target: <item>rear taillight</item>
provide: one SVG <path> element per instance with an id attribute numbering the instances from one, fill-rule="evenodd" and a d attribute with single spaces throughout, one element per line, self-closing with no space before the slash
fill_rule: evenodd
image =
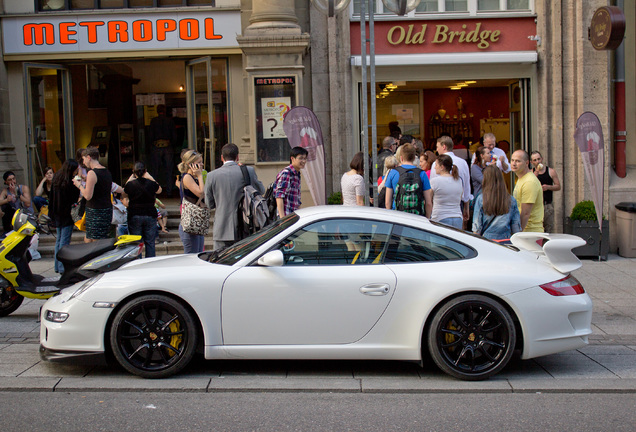
<path id="1" fill-rule="evenodd" d="M 575 277 L 570 275 L 568 277 L 552 282 L 545 284 L 539 285 L 542 289 L 551 295 L 556 296 L 561 296 L 576 295 L 585 293 L 585 291 L 581 284 Z"/>

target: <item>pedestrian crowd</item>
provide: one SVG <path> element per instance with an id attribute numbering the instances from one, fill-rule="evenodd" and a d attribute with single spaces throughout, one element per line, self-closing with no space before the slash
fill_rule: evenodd
<path id="1" fill-rule="evenodd" d="M 303 146 L 290 149 L 290 163 L 279 172 L 267 192 L 252 166 L 241 164 L 238 145 L 227 143 L 221 149 L 221 166 L 207 174 L 204 168 L 203 155 L 195 150 L 182 151 L 175 182 L 164 189 L 140 161 L 136 162 L 132 173 L 123 186 L 115 183 L 109 170 L 101 164 L 99 150 L 92 146 L 78 150 L 75 160 L 65 160 L 58 172 L 47 166 L 33 196 L 27 185 L 18 183 L 14 172 L 8 170 L 3 176 L 5 186 L 0 193 L 0 211 L 4 233 L 10 232 L 13 214 L 19 209 L 31 215 L 44 214 L 56 233 L 55 256 L 63 246 L 70 244 L 74 227 L 85 231 L 85 243 L 127 233 L 141 236 L 145 246 L 145 257 L 153 257 L 159 230 L 168 233 L 166 205 L 157 197 L 165 190 L 169 196 L 173 187 L 179 191 L 180 211 L 179 235 L 185 254 L 204 251 L 206 236 L 210 228 L 211 210 L 214 210 L 212 233 L 214 250 L 226 249 L 263 225 L 248 227 L 250 215 L 245 206 L 258 206 L 261 200 L 266 203 L 265 216 L 267 223 L 292 213 L 301 207 L 301 172 L 307 164 L 308 152 Z M 504 240 L 519 231 L 552 232 L 554 228 L 553 193 L 561 188 L 557 172 L 546 164 L 538 150 L 529 155 L 523 150 L 514 150 L 509 161 L 505 151 L 499 148 L 494 134 L 486 133 L 471 157 L 459 138 L 443 135 L 436 139 L 436 153 L 425 149 L 422 142 L 410 135 L 403 135 L 395 125 L 390 135 L 384 138 L 377 159 L 378 206 L 424 216 L 447 226 L 470 231 L 489 239 Z M 343 206 L 365 206 L 364 152 L 357 152 L 349 163 L 350 169 L 341 176 L 341 187 Z M 173 126 L 162 112 L 153 125 L 153 167 L 160 167 L 161 155 L 173 142 Z M 503 176 L 512 171 L 517 179 L 511 195 Z M 63 264 L 55 259 L 55 272 L 63 273 Z"/>
<path id="2" fill-rule="evenodd" d="M 535 151 L 530 155 L 523 150 L 514 150 L 509 161 L 506 150 L 498 147 L 496 136 L 492 133 L 486 133 L 472 155 L 463 144 L 461 135 L 451 138 L 448 134 L 436 138 L 436 153 L 424 149 L 421 142 L 410 135 L 403 135 L 394 123 L 391 133 L 382 140 L 382 147 L 377 156 L 379 207 L 422 215 L 434 221 L 459 229 L 467 230 L 492 240 L 508 240 L 515 232 L 554 232 L 553 192 L 561 189 L 559 178 L 555 170 L 543 163 L 541 152 Z M 356 154 L 350 164 L 351 170 L 343 175 L 341 185 L 344 205 L 364 205 L 364 192 L 362 152 Z M 513 172 L 517 180 L 511 194 L 508 189 L 504 175 Z"/>

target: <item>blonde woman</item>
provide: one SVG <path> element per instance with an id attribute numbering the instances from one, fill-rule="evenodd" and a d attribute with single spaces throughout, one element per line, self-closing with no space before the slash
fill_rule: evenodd
<path id="1" fill-rule="evenodd" d="M 385 201 L 386 187 L 386 181 L 388 173 L 399 165 L 399 163 L 396 157 L 391 155 L 386 157 L 384 161 L 384 166 L 383 175 L 377 180 L 379 181 L 378 190 L 379 208 L 385 208 L 386 204 Z"/>
<path id="2" fill-rule="evenodd" d="M 199 199 L 204 197 L 204 183 L 202 174 L 203 166 L 202 155 L 194 150 L 188 150 L 182 154 L 182 161 L 178 166 L 181 175 L 179 184 L 181 188 L 182 201 L 187 200 L 192 203 L 197 203 Z M 204 236 L 184 232 L 180 223 L 179 228 L 179 234 L 184 247 L 184 253 L 198 253 L 203 251 L 204 245 Z"/>

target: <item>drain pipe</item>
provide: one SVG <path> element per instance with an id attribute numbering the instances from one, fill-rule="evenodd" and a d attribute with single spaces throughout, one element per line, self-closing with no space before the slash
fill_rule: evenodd
<path id="1" fill-rule="evenodd" d="M 615 115 L 614 157 L 614 168 L 617 176 L 621 178 L 626 177 L 626 119 L 625 96 L 625 43 L 623 42 L 615 51 L 615 68 L 614 91 Z M 624 0 L 618 0 L 617 5 L 622 11 L 624 8 Z"/>

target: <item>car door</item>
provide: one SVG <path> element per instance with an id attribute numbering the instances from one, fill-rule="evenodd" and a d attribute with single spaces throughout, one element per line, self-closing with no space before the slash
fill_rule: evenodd
<path id="1" fill-rule="evenodd" d="M 246 266 L 233 273 L 225 282 L 222 294 L 222 321 L 224 344 L 339 344 L 355 342 L 364 336 L 379 319 L 391 300 L 396 284 L 396 277 L 390 269 L 381 263 L 387 248 L 392 224 L 377 221 L 350 219 L 330 219 L 312 223 L 298 230 L 277 246 L 283 252 L 284 264 L 276 267 Z"/>

